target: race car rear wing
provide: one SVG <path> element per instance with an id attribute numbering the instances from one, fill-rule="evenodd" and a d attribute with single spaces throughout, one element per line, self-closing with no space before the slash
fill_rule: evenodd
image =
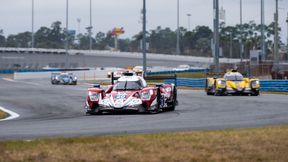
<path id="1" fill-rule="evenodd" d="M 115 80 L 117 80 L 121 77 L 116 77 L 114 76 L 114 72 L 111 72 L 111 84 L 113 85 Z"/>
<path id="2" fill-rule="evenodd" d="M 51 77 L 55 77 L 60 75 L 62 73 L 57 72 L 53 72 L 52 74 L 51 72 Z"/>
<path id="3" fill-rule="evenodd" d="M 214 79 L 219 78 L 220 78 L 224 76 L 225 73 L 206 73 L 206 76 L 210 78 L 216 78 Z"/>
<path id="4" fill-rule="evenodd" d="M 156 80 L 154 81 L 158 80 L 160 81 L 161 79 L 161 81 L 168 80 L 172 80 L 174 81 L 174 85 L 177 86 L 177 76 L 178 75 L 174 74 L 170 76 L 153 76 L 149 75 L 151 76 L 148 75 L 143 77 L 146 81 L 150 81 L 149 80 L 151 81 Z M 113 71 L 111 74 L 111 84 L 113 85 L 115 80 L 118 80 L 119 78 L 120 77 L 115 77 Z M 129 75 L 131 76 L 136 74 L 130 73 L 132 72 L 128 72 L 123 74 L 124 75 L 130 76 Z"/>

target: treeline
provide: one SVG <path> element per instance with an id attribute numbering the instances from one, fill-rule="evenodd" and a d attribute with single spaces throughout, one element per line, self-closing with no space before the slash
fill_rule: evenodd
<path id="1" fill-rule="evenodd" d="M 244 46 L 244 56 L 248 57 L 249 50 L 254 49 L 260 49 L 261 45 L 261 25 L 258 25 L 252 22 L 241 25 L 220 27 L 220 44 L 222 48 L 223 57 L 227 57 L 240 58 L 240 39 L 242 38 Z M 213 32 L 208 26 L 198 26 L 191 31 L 189 31 L 181 26 L 180 31 L 180 49 L 182 55 L 205 56 L 212 56 L 211 47 L 211 41 L 213 37 Z M 147 32 L 147 43 L 149 43 L 149 52 L 154 53 L 175 54 L 177 37 L 177 31 L 172 30 L 169 28 L 163 28 L 159 26 L 155 29 Z M 35 39 L 34 48 L 64 48 L 66 39 L 65 32 L 65 28 L 62 27 L 61 21 L 56 21 L 49 27 L 41 27 L 34 35 Z M 9 35 L 7 38 L 0 34 L 0 47 L 12 47 L 31 48 L 31 32 L 24 32 L 16 35 Z M 95 50 L 113 50 L 115 41 L 111 31 L 105 32 L 99 32 L 92 36 L 92 48 Z M 142 31 L 129 39 L 118 39 L 118 47 L 120 51 L 131 52 L 140 52 L 141 50 Z M 89 49 L 89 36 L 88 32 L 84 34 L 81 33 L 77 35 L 69 35 L 69 49 Z M 274 25 L 272 22 L 270 25 L 264 27 L 265 29 L 265 40 L 268 54 L 271 53 L 271 49 L 273 49 Z M 241 30 L 242 32 L 242 37 L 241 37 Z"/>

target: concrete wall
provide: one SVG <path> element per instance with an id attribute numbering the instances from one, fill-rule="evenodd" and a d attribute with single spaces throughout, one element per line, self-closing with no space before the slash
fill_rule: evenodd
<path id="1" fill-rule="evenodd" d="M 71 73 L 70 72 L 77 76 L 78 80 L 90 80 L 105 79 L 107 78 L 107 74 L 109 70 L 89 70 L 85 71 L 67 71 L 67 73 Z M 15 73 L 14 74 L 14 78 L 15 80 L 28 79 L 50 79 L 51 77 L 51 73 L 53 72 L 17 72 Z"/>

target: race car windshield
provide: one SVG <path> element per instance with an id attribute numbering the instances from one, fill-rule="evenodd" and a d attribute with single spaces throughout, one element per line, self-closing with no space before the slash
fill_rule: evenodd
<path id="1" fill-rule="evenodd" d="M 140 81 L 118 81 L 114 87 L 113 90 L 117 90 L 115 91 L 120 90 L 139 90 L 143 88 L 143 87 Z"/>
<path id="2" fill-rule="evenodd" d="M 59 77 L 64 78 L 69 78 L 69 76 L 67 75 L 62 75 Z"/>
<path id="3" fill-rule="evenodd" d="M 223 78 L 226 80 L 233 81 L 242 81 L 243 80 L 243 76 L 241 75 L 227 75 Z"/>

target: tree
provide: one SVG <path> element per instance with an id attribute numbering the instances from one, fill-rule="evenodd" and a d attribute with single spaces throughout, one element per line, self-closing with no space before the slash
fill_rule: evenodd
<path id="1" fill-rule="evenodd" d="M 105 41 L 106 37 L 105 33 L 101 32 L 98 32 L 96 35 L 95 41 L 96 43 L 96 49 L 100 50 L 104 50 L 106 46 L 106 42 Z"/>
<path id="2" fill-rule="evenodd" d="M 147 40 L 151 41 L 150 42 L 150 48 L 151 52 L 156 53 L 168 53 L 168 54 L 173 52 L 176 51 L 176 32 L 173 31 L 169 28 L 162 29 L 161 26 L 159 26 L 155 29 L 157 30 L 153 30 L 149 33 L 151 33 Z"/>
<path id="3" fill-rule="evenodd" d="M 51 29 L 46 27 L 41 27 L 35 34 L 35 47 L 38 48 L 52 48 L 51 44 L 53 43 L 49 40 L 49 36 L 51 32 Z"/>
<path id="4" fill-rule="evenodd" d="M 79 40 L 79 48 L 82 49 L 89 49 L 90 47 L 89 43 L 90 45 L 90 39 L 88 34 L 86 33 L 87 34 L 83 35 L 82 34 L 78 36 Z"/>
<path id="5" fill-rule="evenodd" d="M 57 21 L 52 23 L 51 28 L 45 27 L 41 27 L 35 34 L 35 47 L 40 48 L 64 48 L 65 36 L 65 32 L 61 27 L 61 22 L 59 21 Z M 74 37 L 70 36 L 69 37 L 69 45 L 74 39 Z"/>
<path id="6" fill-rule="evenodd" d="M 5 47 L 6 45 L 6 40 L 5 36 L 1 35 L 0 36 L 0 47 Z"/>
<path id="7" fill-rule="evenodd" d="M 9 47 L 14 47 L 25 48 L 29 48 L 31 45 L 31 32 L 23 32 L 25 33 L 20 33 L 16 35 L 9 35 L 7 39 L 7 43 L 6 46 Z"/>
<path id="8" fill-rule="evenodd" d="M 249 56 L 249 54 L 250 50 L 255 49 L 261 49 L 261 25 L 257 25 L 254 21 L 250 21 L 249 23 L 246 23 L 241 26 L 239 25 L 233 26 L 229 26 L 222 28 L 221 27 L 220 36 L 220 44 L 223 50 L 224 56 L 228 56 L 230 45 L 231 34 L 232 34 L 233 48 L 232 46 L 233 52 L 233 57 L 240 57 L 240 46 L 239 41 L 242 37 L 242 41 L 244 45 L 244 56 Z M 273 44 L 274 43 L 270 40 L 272 35 L 273 37 L 274 35 L 274 23 L 272 23 L 267 26 L 265 24 L 264 29 L 264 34 L 266 45 L 266 47 L 271 48 L 272 48 Z M 280 28 L 277 30 L 281 30 Z"/>

